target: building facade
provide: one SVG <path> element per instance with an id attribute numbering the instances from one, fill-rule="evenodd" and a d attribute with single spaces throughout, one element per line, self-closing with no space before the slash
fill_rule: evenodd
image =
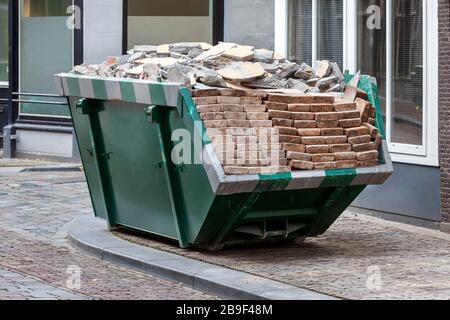
<path id="1" fill-rule="evenodd" d="M 382 187 L 371 187 L 355 202 L 355 206 L 376 211 L 381 216 L 436 228 L 450 221 L 450 152 L 447 141 L 450 133 L 450 96 L 448 89 L 450 66 L 447 62 L 450 48 L 449 33 L 449 1 L 439 0 L 194 0 L 187 1 L 163 0 L 148 1 L 130 0 L 19 0 L 0 0 L 0 100 L 0 126 L 4 127 L 4 154 L 20 156 L 40 155 L 73 161 L 77 159 L 77 150 L 67 109 L 62 100 L 55 98 L 51 74 L 71 69 L 72 65 L 82 63 L 100 63 L 107 55 L 120 55 L 136 44 L 156 44 L 183 41 L 234 42 L 272 49 L 287 56 L 290 60 L 311 63 L 323 59 L 337 61 L 342 68 L 352 73 L 360 70 L 377 78 L 389 145 L 395 165 L 395 175 Z M 68 27 L 74 14 L 75 28 Z M 12 47 L 8 56 L 7 46 Z"/>

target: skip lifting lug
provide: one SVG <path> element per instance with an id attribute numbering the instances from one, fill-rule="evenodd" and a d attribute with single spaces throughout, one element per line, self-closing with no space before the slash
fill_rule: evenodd
<path id="1" fill-rule="evenodd" d="M 148 106 L 150 107 L 146 107 L 144 110 L 149 121 L 152 122 L 153 122 L 153 115 L 154 109 L 157 107 L 155 106 Z"/>

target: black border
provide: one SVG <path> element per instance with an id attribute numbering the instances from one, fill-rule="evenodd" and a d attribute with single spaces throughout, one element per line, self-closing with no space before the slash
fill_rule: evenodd
<path id="1" fill-rule="evenodd" d="M 84 59 L 84 28 L 83 30 L 84 24 L 84 0 L 74 0 L 74 5 L 80 8 L 80 29 L 75 29 L 74 32 L 74 65 L 79 65 L 83 63 Z"/>
<path id="2" fill-rule="evenodd" d="M 225 0 L 213 0 L 213 18 L 212 16 L 213 22 L 212 28 L 213 34 L 213 44 L 217 44 L 219 42 L 224 40 L 224 6 Z M 123 0 L 123 15 L 122 28 L 123 32 L 122 39 L 122 49 L 124 56 L 128 50 L 128 0 Z"/>

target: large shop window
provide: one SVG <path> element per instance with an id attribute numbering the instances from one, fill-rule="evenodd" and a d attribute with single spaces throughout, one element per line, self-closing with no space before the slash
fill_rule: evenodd
<path id="1" fill-rule="evenodd" d="M 344 69 L 353 72 L 359 71 L 377 78 L 382 111 L 386 125 L 386 139 L 395 162 L 435 166 L 439 166 L 438 125 L 438 28 L 438 0 L 280 0 L 275 2 L 275 44 L 276 50 L 286 54 L 292 61 L 313 63 L 318 60 L 325 59 L 337 61 Z"/>
<path id="2" fill-rule="evenodd" d="M 8 80 L 8 0 L 0 0 L 0 86 L 7 86 Z"/>
<path id="3" fill-rule="evenodd" d="M 159 44 L 192 41 L 193 42 L 212 42 L 212 0 L 186 0 L 182 1 L 172 0 L 154 0 L 150 1 L 134 0 L 128 0 L 128 47 L 131 48 L 136 45 L 151 44 Z"/>
<path id="4" fill-rule="evenodd" d="M 289 25 L 290 37 L 289 46 L 289 55 L 291 60 L 299 62 L 306 62 L 313 65 L 315 61 L 327 59 L 338 62 L 341 67 L 343 67 L 343 34 L 344 0 L 291 0 L 289 3 Z"/>
<path id="5" fill-rule="evenodd" d="M 72 0 L 20 0 L 20 26 L 19 35 L 20 41 L 19 82 L 20 92 L 27 93 L 55 94 L 56 90 L 54 84 L 53 75 L 71 69 L 73 65 L 73 30 L 67 27 L 67 8 L 72 5 Z M 31 116 L 70 117 L 68 107 L 30 103 L 20 103 L 20 115 Z M 21 97 L 25 100 L 31 98 Z"/>
<path id="6" fill-rule="evenodd" d="M 358 66 L 364 73 L 376 76 L 379 83 L 380 93 L 387 131 L 387 139 L 390 143 L 391 151 L 426 156 L 426 108 L 424 90 L 424 68 L 425 64 L 424 55 L 424 0 L 360 0 L 359 4 L 358 27 L 359 32 L 358 41 Z M 374 12 L 372 8 L 380 8 L 381 24 L 378 29 L 372 22 Z"/>

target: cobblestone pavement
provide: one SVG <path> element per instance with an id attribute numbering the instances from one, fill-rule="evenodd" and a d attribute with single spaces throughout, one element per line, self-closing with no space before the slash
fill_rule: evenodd
<path id="1" fill-rule="evenodd" d="M 0 299 L 152 299 L 215 299 L 210 296 L 174 283 L 121 268 L 86 255 L 72 248 L 67 242 L 67 226 L 74 218 L 87 214 L 93 214 L 88 195 L 87 188 L 81 173 L 34 173 L 1 175 L 0 169 Z"/>
<path id="2" fill-rule="evenodd" d="M 437 299 L 448 300 L 450 296 L 450 236 L 439 232 L 384 221 L 347 212 L 324 236 L 296 245 L 252 246 L 232 248 L 216 253 L 179 249 L 174 243 L 122 233 L 118 235 L 131 241 L 166 251 L 247 272 L 297 286 L 347 299 Z M 66 226 L 74 217 L 93 214 L 86 185 L 80 173 L 11 175 L 6 182 L 0 180 L 0 268 L 35 277 L 54 287 L 66 287 L 68 265 L 79 266 L 82 272 L 82 289 L 74 292 L 92 298 L 187 298 L 211 298 L 197 292 L 168 283 L 158 279 L 146 277 L 105 263 L 79 253 L 66 244 Z"/>

